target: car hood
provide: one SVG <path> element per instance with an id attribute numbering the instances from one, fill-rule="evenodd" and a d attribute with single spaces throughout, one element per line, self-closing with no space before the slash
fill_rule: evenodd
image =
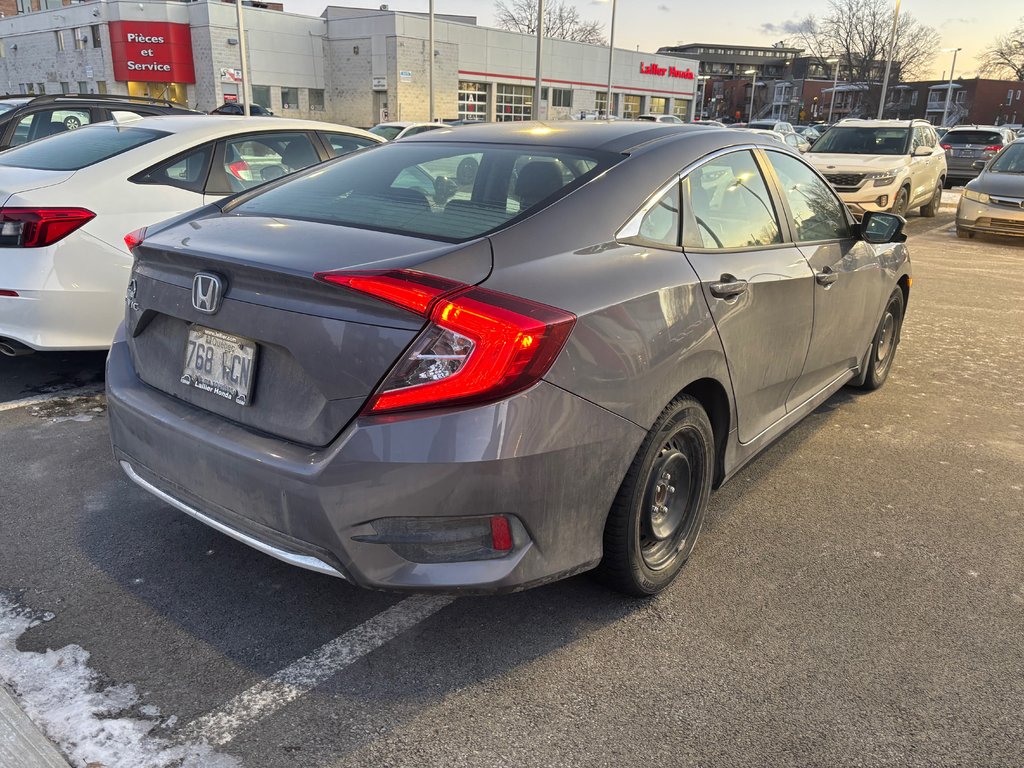
<path id="1" fill-rule="evenodd" d="M 76 171 L 54 171 L 0 166 L 0 205 L 6 204 L 12 195 L 59 184 L 65 182 L 73 176 Z"/>
<path id="2" fill-rule="evenodd" d="M 813 150 L 805 154 L 805 158 L 809 160 L 817 169 L 823 172 L 868 172 L 902 168 L 906 166 L 906 156 L 900 155 L 837 154 L 825 153 L 815 153 Z"/>
<path id="3" fill-rule="evenodd" d="M 993 195 L 1003 195 L 1013 197 L 1024 198 L 1024 174 L 1014 173 L 1000 173 L 985 172 L 967 185 L 973 190 Z"/>

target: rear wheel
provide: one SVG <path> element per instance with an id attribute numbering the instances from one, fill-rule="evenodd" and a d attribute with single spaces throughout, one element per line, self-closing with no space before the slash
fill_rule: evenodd
<path id="1" fill-rule="evenodd" d="M 928 203 L 920 208 L 920 213 L 922 217 L 935 217 L 941 204 L 943 188 L 943 182 L 941 178 L 937 183 L 932 197 Z"/>
<path id="2" fill-rule="evenodd" d="M 702 525 L 710 493 L 714 469 L 714 437 L 708 417 L 698 401 L 688 396 L 680 396 L 666 407 L 642 444 L 612 506 L 604 532 L 604 556 L 596 572 L 598 578 L 613 588 L 631 595 L 646 596 L 658 593 L 670 584 L 692 552 Z"/>
<path id="3" fill-rule="evenodd" d="M 900 336 L 900 331 L 904 309 L 903 292 L 897 287 L 890 296 L 873 339 L 869 355 L 867 375 L 861 389 L 872 390 L 880 388 L 885 382 L 889 374 Z"/>

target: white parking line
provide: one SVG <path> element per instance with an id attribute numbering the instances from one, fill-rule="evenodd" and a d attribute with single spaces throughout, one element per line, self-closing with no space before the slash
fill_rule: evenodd
<path id="1" fill-rule="evenodd" d="M 78 399 L 95 396 L 103 392 L 103 386 L 92 386 L 73 389 L 11 401 L 0 403 L 0 412 L 8 411 L 61 399 Z"/>
<path id="2" fill-rule="evenodd" d="M 204 739 L 212 746 L 221 746 L 233 740 L 240 730 L 251 726 L 261 719 L 277 711 L 364 656 L 383 645 L 451 603 L 455 599 L 449 596 L 417 595 L 407 598 L 326 644 L 232 699 L 219 710 L 200 717 L 183 728 L 181 735 L 188 740 Z"/>

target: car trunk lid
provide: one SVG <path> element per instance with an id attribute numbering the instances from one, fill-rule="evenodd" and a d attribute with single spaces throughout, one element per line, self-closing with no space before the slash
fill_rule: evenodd
<path id="1" fill-rule="evenodd" d="M 140 380 L 177 398 L 241 424 L 298 443 L 319 447 L 328 444 L 349 422 L 425 324 L 424 318 L 378 299 L 312 279 L 320 271 L 414 269 L 475 285 L 491 271 L 491 249 L 486 239 L 458 245 L 320 223 L 247 216 L 221 215 L 186 222 L 155 234 L 137 248 L 126 323 L 133 361 Z M 225 394 L 203 390 L 185 379 L 187 355 L 196 353 L 190 333 L 206 328 L 255 343 L 250 393 L 244 406 Z M 222 283 L 222 300 L 214 313 L 203 313 L 193 303 L 194 280 L 199 273 L 216 276 Z"/>
<path id="2" fill-rule="evenodd" d="M 59 171 L 0 166 L 0 205 L 5 205 L 11 200 L 12 196 L 38 189 L 57 185 L 66 181 L 74 175 L 75 171 Z"/>

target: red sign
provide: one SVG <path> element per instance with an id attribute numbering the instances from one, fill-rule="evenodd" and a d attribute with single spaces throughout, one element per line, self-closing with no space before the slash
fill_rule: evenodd
<path id="1" fill-rule="evenodd" d="M 128 81 L 194 83 L 195 79 L 190 28 L 188 24 L 160 22 L 120 21 L 110 22 L 109 29 L 115 81 Z"/>
<path id="2" fill-rule="evenodd" d="M 640 62 L 640 74 L 654 75 L 662 77 L 667 76 L 673 78 L 677 78 L 689 80 L 693 80 L 695 77 L 694 73 L 688 68 L 684 70 L 677 69 L 676 66 L 662 67 L 654 63 L 646 65 L 642 62 Z"/>

